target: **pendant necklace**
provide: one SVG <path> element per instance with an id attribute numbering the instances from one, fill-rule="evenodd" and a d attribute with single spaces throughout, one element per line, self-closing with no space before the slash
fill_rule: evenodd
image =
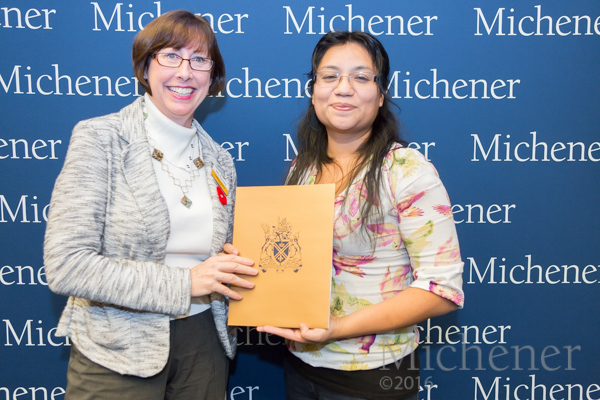
<path id="1" fill-rule="evenodd" d="M 194 146 L 194 142 L 190 143 L 190 148 L 188 158 L 186 165 L 187 171 L 191 176 L 187 179 L 178 179 L 171 171 L 169 165 L 175 168 L 180 168 L 173 164 L 165 157 L 163 152 L 156 148 L 155 141 L 150 135 L 146 126 L 146 132 L 149 143 L 152 149 L 152 157 L 161 164 L 161 168 L 172 180 L 174 185 L 181 189 L 183 196 L 180 200 L 181 204 L 187 208 L 191 208 L 192 202 L 187 196 L 188 191 L 192 187 L 196 177 L 201 175 L 200 169 L 205 165 L 200 156 L 200 144 L 198 131 L 195 133 L 196 141 L 196 146 Z M 148 119 L 145 107 L 145 102 L 143 102 L 143 108 L 144 120 Z"/>

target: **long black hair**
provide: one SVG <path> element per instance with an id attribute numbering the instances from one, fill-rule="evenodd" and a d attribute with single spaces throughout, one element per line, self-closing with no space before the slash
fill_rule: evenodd
<path id="1" fill-rule="evenodd" d="M 390 108 L 394 105 L 388 91 L 390 66 L 388 55 L 383 46 L 373 35 L 358 31 L 334 31 L 323 36 L 316 45 L 312 55 L 312 66 L 309 76 L 311 80 L 309 87 L 310 93 L 313 93 L 317 69 L 326 52 L 333 47 L 350 43 L 355 43 L 362 46 L 371 57 L 377 73 L 376 81 L 379 91 L 384 97 L 383 102 L 373 123 L 370 135 L 356 151 L 357 164 L 345 181 L 349 185 L 362 170 L 366 168 L 366 174 L 363 182 L 368 196 L 361 206 L 361 211 L 363 218 L 381 220 L 382 216 L 379 207 L 379 188 L 381 184 L 383 162 L 391 146 L 397 142 L 407 147 L 407 142 L 401 139 L 398 121 L 395 115 Z M 328 138 L 325 126 L 318 119 L 312 101 L 297 127 L 298 154 L 285 183 L 289 185 L 300 184 L 310 168 L 315 165 L 320 174 L 324 165 L 335 162 L 327 153 Z M 363 223 L 363 228 L 368 225 Z"/>

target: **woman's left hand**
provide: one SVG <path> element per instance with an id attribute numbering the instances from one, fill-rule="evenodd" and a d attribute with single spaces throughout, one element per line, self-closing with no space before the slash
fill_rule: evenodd
<path id="1" fill-rule="evenodd" d="M 335 338 L 335 334 L 338 324 L 339 319 L 331 315 L 328 329 L 314 328 L 309 328 L 306 324 L 302 323 L 299 329 L 281 328 L 270 326 L 265 326 L 257 327 L 257 331 L 274 334 L 290 340 L 302 343 L 321 343 Z"/>

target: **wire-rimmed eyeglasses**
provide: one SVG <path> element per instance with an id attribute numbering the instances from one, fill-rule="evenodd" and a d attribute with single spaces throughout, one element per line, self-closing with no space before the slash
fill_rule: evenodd
<path id="1" fill-rule="evenodd" d="M 316 71 L 315 77 L 317 83 L 325 87 L 337 86 L 343 77 L 347 77 L 350 84 L 354 87 L 364 87 L 372 83 L 377 81 L 377 75 L 371 72 L 365 71 L 355 72 L 344 75 L 335 71 L 326 70 Z"/>

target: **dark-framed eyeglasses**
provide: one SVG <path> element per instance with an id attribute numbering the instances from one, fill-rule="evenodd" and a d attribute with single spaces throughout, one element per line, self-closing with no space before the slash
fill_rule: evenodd
<path id="1" fill-rule="evenodd" d="M 177 68 L 181 65 L 184 60 L 189 62 L 191 69 L 198 71 L 210 71 L 212 68 L 214 63 L 212 59 L 207 58 L 199 56 L 193 57 L 189 59 L 186 59 L 174 53 L 155 53 L 151 56 L 162 66 L 172 68 Z"/>

